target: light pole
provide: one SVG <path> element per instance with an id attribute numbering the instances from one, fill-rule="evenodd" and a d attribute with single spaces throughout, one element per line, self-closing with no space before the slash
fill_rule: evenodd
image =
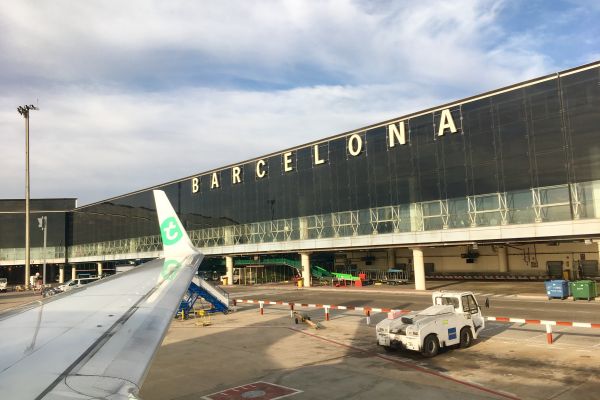
<path id="1" fill-rule="evenodd" d="M 47 234 L 47 216 L 43 216 L 39 218 L 38 219 L 38 225 L 43 231 L 43 271 L 43 285 L 46 285 L 46 256 Z"/>
<path id="2" fill-rule="evenodd" d="M 29 224 L 30 218 L 30 185 L 29 162 L 29 110 L 38 110 L 38 108 L 32 105 L 24 105 L 17 108 L 18 113 L 25 118 L 26 138 L 26 150 L 25 154 L 26 158 L 26 178 L 25 193 L 26 197 L 25 202 L 25 212 L 26 216 L 25 227 L 25 287 L 28 288 L 30 284 L 30 228 Z"/>

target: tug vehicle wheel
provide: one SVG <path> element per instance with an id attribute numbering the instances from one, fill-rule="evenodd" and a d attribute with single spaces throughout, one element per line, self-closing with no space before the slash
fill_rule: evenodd
<path id="1" fill-rule="evenodd" d="M 430 334 L 424 339 L 422 351 L 422 356 L 429 358 L 436 356 L 438 354 L 440 347 L 439 340 L 435 334 Z"/>
<path id="2" fill-rule="evenodd" d="M 460 348 L 467 348 L 471 346 L 473 339 L 472 333 L 469 327 L 463 327 L 460 332 Z"/>

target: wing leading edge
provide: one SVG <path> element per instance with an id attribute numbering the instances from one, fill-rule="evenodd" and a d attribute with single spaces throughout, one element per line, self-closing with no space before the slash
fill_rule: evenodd
<path id="1" fill-rule="evenodd" d="M 135 399 L 154 356 L 164 337 L 178 305 L 203 257 L 192 245 L 180 221 L 163 192 L 154 191 L 163 240 L 168 239 L 164 244 L 165 258 L 152 261 L 129 271 L 70 292 L 0 320 L 0 330 L 3 339 L 0 343 L 0 392 L 3 398 L 16 399 Z"/>

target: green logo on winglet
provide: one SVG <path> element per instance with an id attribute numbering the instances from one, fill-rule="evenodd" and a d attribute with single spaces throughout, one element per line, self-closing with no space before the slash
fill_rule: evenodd
<path id="1" fill-rule="evenodd" d="M 175 276 L 176 276 L 178 271 L 181 267 L 181 263 L 176 260 L 171 259 L 169 260 L 164 260 L 163 267 L 161 273 L 161 277 L 162 277 L 164 281 L 171 280 L 173 280 Z"/>
<path id="2" fill-rule="evenodd" d="M 169 217 L 163 221 L 160 227 L 161 229 L 162 240 L 164 245 L 172 245 L 178 242 L 183 236 L 182 231 L 175 217 Z"/>

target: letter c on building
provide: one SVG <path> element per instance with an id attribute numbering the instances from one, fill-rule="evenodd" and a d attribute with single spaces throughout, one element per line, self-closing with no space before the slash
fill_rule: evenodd
<path id="1" fill-rule="evenodd" d="M 256 174 L 257 178 L 262 178 L 266 175 L 266 171 L 263 169 L 265 165 L 266 164 L 264 160 L 260 159 L 262 160 L 257 161 L 256 166 Z"/>

